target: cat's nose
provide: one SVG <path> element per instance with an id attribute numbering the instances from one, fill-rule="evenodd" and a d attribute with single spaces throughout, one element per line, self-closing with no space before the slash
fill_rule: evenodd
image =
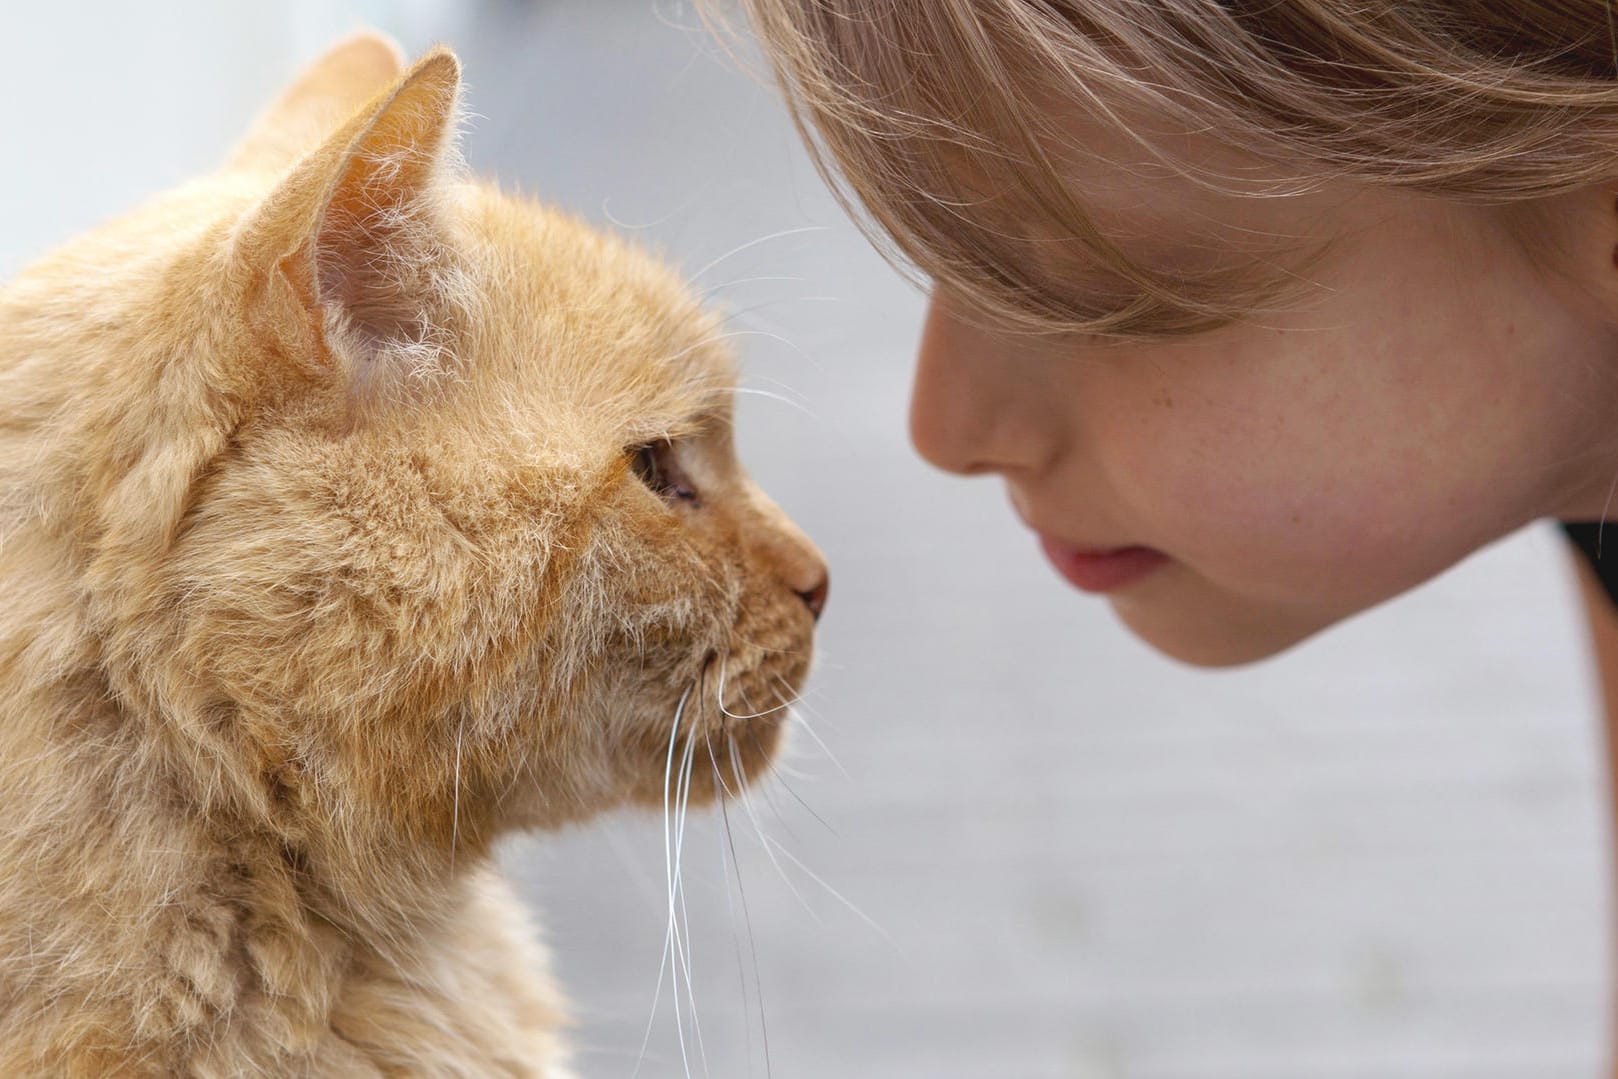
<path id="1" fill-rule="evenodd" d="M 818 622 L 826 603 L 829 591 L 829 573 L 823 570 L 820 575 L 818 582 L 810 589 L 797 592 L 809 610 L 814 620 Z"/>

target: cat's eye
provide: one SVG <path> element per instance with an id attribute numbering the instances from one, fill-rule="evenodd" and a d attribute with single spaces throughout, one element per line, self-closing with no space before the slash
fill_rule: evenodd
<path id="1" fill-rule="evenodd" d="M 676 461 L 671 442 L 664 440 L 643 444 L 631 451 L 630 464 L 632 470 L 647 488 L 670 502 L 682 502 L 694 505 L 700 505 L 699 496 L 689 477 Z"/>

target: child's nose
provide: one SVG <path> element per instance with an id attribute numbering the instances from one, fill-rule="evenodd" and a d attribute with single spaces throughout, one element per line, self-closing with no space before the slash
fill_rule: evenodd
<path id="1" fill-rule="evenodd" d="M 1021 367 L 1033 364 L 1033 357 L 1014 356 L 1001 339 L 953 314 L 935 297 L 930 304 L 921 339 L 909 415 L 911 441 L 922 457 L 939 469 L 965 475 L 1036 469 L 1045 462 L 1047 439 L 1040 416 L 1050 403 L 1033 399 L 1038 389 Z"/>

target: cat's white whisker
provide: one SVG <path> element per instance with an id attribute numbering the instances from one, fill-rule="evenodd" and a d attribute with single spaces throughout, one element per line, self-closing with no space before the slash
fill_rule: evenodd
<path id="1" fill-rule="evenodd" d="M 796 700 L 796 696 L 764 711 L 751 714 L 743 714 L 730 711 L 724 704 L 726 671 L 729 656 L 722 658 L 716 700 L 716 704 L 722 714 L 728 718 L 742 721 L 765 718 L 791 708 Z M 743 699 L 747 700 L 744 692 Z"/>
<path id="2" fill-rule="evenodd" d="M 692 938 L 689 925 L 689 915 L 683 881 L 683 858 L 685 827 L 687 821 L 696 743 L 695 737 L 688 733 L 680 770 L 680 776 L 676 798 L 676 810 L 673 899 L 679 912 L 679 925 L 674 937 L 677 969 L 673 975 L 677 978 L 683 976 L 686 987 L 686 1008 L 689 1012 L 704 1073 L 708 1073 L 706 1057 L 696 1005 L 692 975 Z M 684 1029 L 681 1021 L 678 993 L 675 1002 L 677 1028 L 681 1040 L 682 1058 L 685 1058 Z M 688 1077 L 691 1072 L 686 1064 Z"/>
<path id="3" fill-rule="evenodd" d="M 619 218 L 610 207 L 610 198 L 602 198 L 601 211 L 604 218 L 614 226 L 629 231 L 641 231 L 661 225 L 688 209 L 698 196 L 698 191 L 688 198 L 685 203 L 672 209 L 661 217 L 642 224 L 635 224 Z"/>
<path id="4" fill-rule="evenodd" d="M 831 295 L 806 295 L 793 297 L 781 297 L 757 302 L 741 308 L 722 311 L 722 319 L 725 324 L 742 321 L 746 316 L 784 303 L 813 301 L 828 302 L 837 302 L 842 298 Z"/>
<path id="5" fill-rule="evenodd" d="M 795 726 L 803 731 L 815 744 L 845 779 L 852 782 L 853 778 L 827 744 L 815 730 L 807 715 L 808 709 L 804 702 L 804 695 L 799 693 L 794 700 L 793 719 Z M 791 693 L 791 686 L 777 674 L 774 679 Z"/>
<path id="6" fill-rule="evenodd" d="M 891 936 L 881 925 L 810 869 L 798 858 L 777 841 L 765 836 L 765 841 L 776 848 L 802 872 L 819 885 L 830 895 L 881 935 L 885 939 L 891 941 Z"/>
<path id="7" fill-rule="evenodd" d="M 745 337 L 762 337 L 776 342 L 785 346 L 805 362 L 812 365 L 816 363 L 813 357 L 792 341 L 780 334 L 760 329 L 735 329 L 716 334 L 706 340 L 710 342 L 716 342 L 732 338 Z"/>
<path id="8" fill-rule="evenodd" d="M 458 827 L 460 811 L 460 796 L 462 752 L 465 723 L 464 712 L 460 717 L 457 730 L 455 751 L 452 820 L 452 838 L 450 864 L 451 873 L 454 871 L 458 844 Z"/>
<path id="9" fill-rule="evenodd" d="M 808 914 L 818 923 L 820 918 L 793 883 L 771 848 L 769 839 L 753 804 L 750 790 L 743 787 L 739 801 L 759 838 L 761 847 L 789 890 Z M 729 742 L 729 748 L 732 765 L 738 775 L 743 774 L 738 750 L 735 742 L 732 738 Z"/>
<path id="10" fill-rule="evenodd" d="M 762 275 L 742 278 L 720 284 L 712 285 L 698 291 L 697 295 L 700 302 L 706 302 L 710 297 L 723 290 L 745 284 L 762 283 L 804 283 L 810 279 L 801 276 L 779 275 Z"/>
<path id="11" fill-rule="evenodd" d="M 733 387 L 729 392 L 738 396 L 756 396 L 776 401 L 795 409 L 811 419 L 821 419 L 805 403 L 791 399 L 783 394 L 752 387 Z"/>
<path id="12" fill-rule="evenodd" d="M 724 780 L 710 738 L 708 748 L 716 780 L 725 794 L 718 799 L 723 829 L 720 851 L 723 874 L 727 882 L 725 893 L 734 936 L 735 906 L 728 883 L 734 874 L 737 894 L 740 898 L 744 925 L 746 929 L 748 950 L 753 968 L 754 990 L 757 996 L 766 1076 L 772 1075 L 768 1032 L 755 937 L 728 811 L 731 792 Z M 737 937 L 737 963 L 745 1010 L 747 998 L 747 982 L 740 941 Z M 751 1062 L 751 1027 L 749 1022 L 746 1026 L 748 1041 L 747 1060 Z M 733 761 L 735 750 L 734 740 L 726 735 Z"/>
<path id="13" fill-rule="evenodd" d="M 672 363 L 695 351 L 708 348 L 723 341 L 734 338 L 752 336 L 762 336 L 775 340 L 791 349 L 807 362 L 814 361 L 792 342 L 779 334 L 757 329 L 734 329 L 711 334 L 664 357 L 664 362 Z"/>
<path id="14" fill-rule="evenodd" d="M 698 281 L 707 273 L 729 259 L 745 251 L 765 243 L 795 235 L 827 231 L 827 226 L 802 226 L 783 230 L 750 240 L 735 247 L 710 261 L 700 269 L 689 275 L 691 280 Z"/>
<path id="15" fill-rule="evenodd" d="M 674 903 L 675 877 L 673 863 L 673 852 L 671 803 L 674 775 L 674 755 L 683 714 L 694 684 L 684 691 L 677 704 L 670 730 L 663 788 L 664 845 L 665 855 L 668 909 L 668 919 L 664 946 L 656 981 L 651 1009 L 633 1076 L 638 1076 L 649 1045 L 657 1014 L 665 972 L 669 970 L 675 930 Z M 678 980 L 673 984 L 676 997 L 676 1014 L 678 1015 Z"/>

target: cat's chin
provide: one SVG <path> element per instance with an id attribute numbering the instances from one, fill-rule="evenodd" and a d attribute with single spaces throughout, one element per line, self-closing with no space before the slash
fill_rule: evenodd
<path id="1" fill-rule="evenodd" d="M 789 717 L 784 709 L 759 717 L 727 717 L 721 729 L 708 730 L 700 728 L 666 746 L 655 776 L 648 776 L 630 794 L 630 803 L 655 808 L 678 804 L 701 806 L 740 796 L 745 789 L 768 773 L 784 742 Z"/>

